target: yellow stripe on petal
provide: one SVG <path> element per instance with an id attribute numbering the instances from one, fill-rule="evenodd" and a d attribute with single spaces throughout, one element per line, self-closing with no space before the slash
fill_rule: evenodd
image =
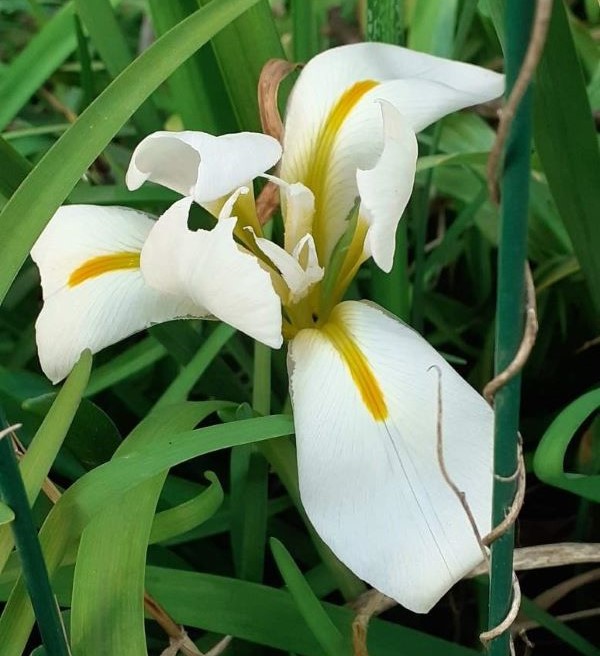
<path id="1" fill-rule="evenodd" d="M 388 409 L 379 383 L 375 376 L 367 359 L 359 347 L 345 328 L 342 322 L 333 314 L 331 320 L 320 328 L 341 357 L 348 369 L 365 405 L 372 416 L 376 421 L 384 421 L 388 416 Z"/>
<path id="2" fill-rule="evenodd" d="M 323 248 L 322 239 L 326 217 L 322 217 L 327 183 L 327 176 L 331 153 L 338 134 L 345 120 L 356 105 L 366 93 L 378 85 L 378 81 L 370 80 L 362 80 L 349 87 L 340 97 L 329 113 L 320 130 L 304 182 L 315 195 L 315 210 L 314 229 L 315 239 L 319 251 Z"/>
<path id="3" fill-rule="evenodd" d="M 136 269 L 140 267 L 140 252 L 132 251 L 124 251 L 105 255 L 94 257 L 87 260 L 73 271 L 69 277 L 68 282 L 69 287 L 74 287 L 88 280 L 113 271 L 129 269 Z"/>

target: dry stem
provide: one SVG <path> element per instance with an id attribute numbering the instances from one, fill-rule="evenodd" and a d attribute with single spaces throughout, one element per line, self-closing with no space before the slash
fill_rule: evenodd
<path id="1" fill-rule="evenodd" d="M 536 339 L 538 327 L 535 288 L 531 271 L 528 262 L 525 266 L 526 294 L 526 309 L 525 328 L 524 335 L 518 350 L 514 358 L 507 368 L 494 377 L 484 388 L 483 395 L 490 405 L 493 405 L 494 398 L 499 389 L 502 387 L 518 373 L 522 370 L 530 354 Z"/>

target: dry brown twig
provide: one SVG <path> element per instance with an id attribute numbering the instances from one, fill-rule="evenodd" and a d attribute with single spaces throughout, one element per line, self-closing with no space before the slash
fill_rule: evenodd
<path id="1" fill-rule="evenodd" d="M 537 0 L 536 10 L 529 45 L 518 76 L 507 101 L 500 113 L 500 119 L 495 140 L 489 155 L 487 166 L 488 189 L 491 199 L 498 205 L 500 196 L 497 179 L 497 175 L 505 143 L 518 106 L 526 92 L 533 77 L 543 51 L 551 16 L 553 0 Z"/>
<path id="2" fill-rule="evenodd" d="M 522 370 L 531 352 L 537 336 L 538 328 L 535 288 L 531 271 L 528 262 L 525 266 L 526 296 L 526 310 L 524 335 L 518 350 L 513 360 L 506 369 L 493 378 L 484 388 L 483 395 L 490 405 L 493 405 L 494 398 L 499 389 L 502 387 L 518 373 Z"/>
<path id="3" fill-rule="evenodd" d="M 286 77 L 301 65 L 281 59 L 271 59 L 262 67 L 258 85 L 258 101 L 261 124 L 264 133 L 275 138 L 282 144 L 283 138 L 283 123 L 278 107 L 278 93 L 280 84 Z M 256 208 L 260 224 L 265 225 L 277 210 L 279 206 L 279 187 L 270 180 L 261 191 L 256 201 Z"/>
<path id="4" fill-rule="evenodd" d="M 14 435 L 15 431 L 21 428 L 22 424 L 15 424 L 13 425 L 7 427 L 7 428 L 0 430 L 0 439 L 2 439 L 10 435 Z"/>
<path id="5" fill-rule="evenodd" d="M 519 571 L 534 570 L 555 567 L 580 564 L 590 564 L 600 562 L 600 543 L 558 543 L 514 549 L 514 570 Z M 488 569 L 487 563 L 484 562 L 469 573 L 466 578 L 470 578 L 487 573 Z M 592 570 L 599 572 L 600 570 Z"/>
<path id="6" fill-rule="evenodd" d="M 548 609 L 566 595 L 579 588 L 590 583 L 600 580 L 600 568 L 596 568 L 577 575 L 558 584 L 538 595 L 534 600 L 535 604 L 544 609 Z"/>
<path id="7" fill-rule="evenodd" d="M 283 122 L 280 115 L 278 105 L 278 92 L 281 82 L 290 74 L 301 65 L 281 59 L 270 59 L 262 68 L 258 84 L 258 101 L 261 124 L 264 133 L 275 138 L 281 143 L 283 138 Z"/>

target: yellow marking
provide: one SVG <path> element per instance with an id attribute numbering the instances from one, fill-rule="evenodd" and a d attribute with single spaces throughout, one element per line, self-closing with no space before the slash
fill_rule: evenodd
<path id="1" fill-rule="evenodd" d="M 126 269 L 135 269 L 140 267 L 140 252 L 131 251 L 133 252 L 124 251 L 107 255 L 103 255 L 91 258 L 86 261 L 74 270 L 69 277 L 68 282 L 69 287 L 74 287 L 88 280 L 109 272 Z"/>
<path id="2" fill-rule="evenodd" d="M 304 183 L 311 189 L 315 197 L 315 210 L 313 226 L 313 232 L 320 261 L 323 261 L 324 250 L 324 224 L 327 218 L 323 216 L 323 209 L 327 184 L 327 176 L 332 149 L 337 136 L 344 122 L 352 110 L 365 94 L 380 83 L 373 80 L 362 80 L 349 87 L 340 97 L 329 113 L 322 126 L 316 141 L 316 145 L 311 158 Z"/>
<path id="3" fill-rule="evenodd" d="M 322 326 L 321 330 L 329 340 L 341 357 L 348 369 L 365 405 L 372 416 L 377 421 L 384 421 L 388 416 L 388 409 L 380 386 L 365 356 L 351 336 L 346 330 L 341 321 L 337 320 L 332 316 L 328 323 Z"/>

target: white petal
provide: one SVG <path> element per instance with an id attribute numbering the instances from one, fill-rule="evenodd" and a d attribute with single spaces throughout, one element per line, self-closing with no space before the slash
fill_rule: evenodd
<path id="1" fill-rule="evenodd" d="M 314 196 L 311 190 L 301 183 L 294 183 L 290 184 L 272 174 L 263 176 L 279 186 L 282 193 L 281 200 L 285 231 L 285 249 L 290 253 L 305 235 L 311 232 L 314 212 Z"/>
<path id="2" fill-rule="evenodd" d="M 197 305 L 207 309 L 209 313 L 256 339 L 274 348 L 278 348 L 282 345 L 280 301 L 272 285 L 269 273 L 263 269 L 256 257 L 238 246 L 233 237 L 236 217 L 221 218 L 212 230 L 198 230 L 194 232 L 188 229 L 187 222 L 192 199 L 186 198 L 176 202 L 160 217 L 142 249 L 141 264 L 143 275 L 150 284 L 163 291 L 188 297 Z"/>
<path id="3" fill-rule="evenodd" d="M 179 132 L 162 131 L 149 135 L 135 148 L 126 177 L 128 189 L 136 189 L 148 180 L 160 184 L 185 196 L 192 196 L 199 204 L 210 203 L 230 194 L 237 188 L 249 182 L 275 165 L 281 156 L 281 146 L 277 140 L 267 135 L 245 132 L 215 137 L 206 133 L 189 131 Z"/>
<path id="4" fill-rule="evenodd" d="M 290 291 L 290 302 L 296 302 L 304 298 L 313 284 L 321 280 L 324 275 L 324 269 L 319 264 L 312 235 L 307 234 L 300 240 L 291 254 L 281 247 L 268 239 L 255 237 L 256 244 L 260 249 L 278 269 Z"/>
<path id="5" fill-rule="evenodd" d="M 85 348 L 95 352 L 153 324 L 187 316 L 202 316 L 202 309 L 181 298 L 159 292 L 146 284 L 136 263 L 143 244 L 155 221 L 143 214 L 126 208 L 71 205 L 59 209 L 34 245 L 31 254 L 40 270 L 44 303 L 36 324 L 36 337 L 41 365 L 45 374 L 55 383 L 67 375 Z"/>
<path id="6" fill-rule="evenodd" d="M 289 370 L 297 439 L 301 498 L 309 517 L 321 537 L 355 574 L 414 612 L 427 612 L 454 583 L 481 561 L 483 557 L 463 508 L 443 477 L 436 454 L 437 434 L 437 375 L 428 369 L 434 364 L 441 370 L 443 409 L 443 443 L 446 467 L 453 481 L 464 492 L 481 534 L 488 534 L 491 523 L 493 412 L 481 397 L 417 333 L 374 306 L 350 301 L 335 307 L 331 319 L 348 341 L 344 343 L 319 329 L 301 330 L 290 345 Z"/>
<path id="7" fill-rule="evenodd" d="M 398 223 L 411 195 L 415 176 L 418 151 L 416 136 L 402 115 L 388 101 L 381 101 L 381 110 L 383 114 L 384 136 L 383 152 L 374 168 L 367 170 L 358 170 L 356 174 L 357 184 L 361 200 L 360 213 L 369 225 L 365 239 L 365 254 L 373 257 L 377 265 L 388 273 L 392 268 L 395 246 L 395 234 Z"/>
<path id="8" fill-rule="evenodd" d="M 332 249 L 344 230 L 344 221 L 357 196 L 356 169 L 372 169 L 382 152 L 383 140 L 381 113 L 375 100 L 386 99 L 398 109 L 415 132 L 448 113 L 467 106 L 493 99 L 503 92 L 504 76 L 471 65 L 452 61 L 386 44 L 362 43 L 332 49 L 317 56 L 304 68 L 291 94 L 286 117 L 281 177 L 288 182 L 301 182 L 312 190 L 316 198 L 316 206 L 313 232 L 321 260 L 325 265 Z"/>

